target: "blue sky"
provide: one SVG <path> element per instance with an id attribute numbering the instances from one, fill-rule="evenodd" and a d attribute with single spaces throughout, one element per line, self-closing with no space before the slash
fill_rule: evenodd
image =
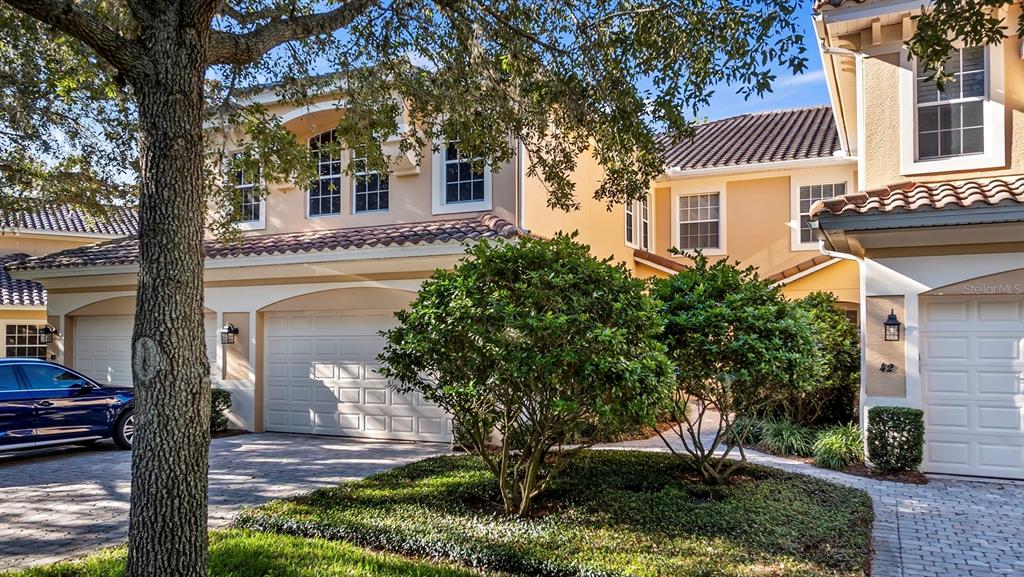
<path id="1" fill-rule="evenodd" d="M 817 105 L 828 104 L 828 96 L 823 74 L 822 65 L 816 44 L 811 18 L 807 15 L 802 22 L 808 67 L 801 75 L 793 75 L 787 70 L 779 71 L 779 77 L 773 85 L 773 92 L 767 93 L 761 98 L 754 96 L 746 100 L 742 96 L 735 93 L 735 88 L 724 86 L 717 89 L 709 107 L 701 112 L 700 116 L 711 120 L 753 112 Z"/>

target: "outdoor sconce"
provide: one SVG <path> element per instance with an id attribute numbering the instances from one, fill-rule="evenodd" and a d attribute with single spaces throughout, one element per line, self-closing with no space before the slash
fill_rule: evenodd
<path id="1" fill-rule="evenodd" d="M 894 312 L 892 309 L 884 323 L 884 341 L 900 341 L 901 324 Z"/>
<path id="2" fill-rule="evenodd" d="M 239 329 L 229 322 L 221 330 L 221 344 L 235 344 L 237 335 L 239 334 Z"/>
<path id="3" fill-rule="evenodd" d="M 56 336 L 60 336 L 56 329 L 48 324 L 40 329 L 38 333 L 38 343 L 47 345 L 53 343 L 54 337 Z"/>

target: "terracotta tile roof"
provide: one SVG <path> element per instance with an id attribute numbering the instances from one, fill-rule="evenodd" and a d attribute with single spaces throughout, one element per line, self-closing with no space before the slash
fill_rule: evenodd
<path id="1" fill-rule="evenodd" d="M 666 167 L 682 170 L 746 165 L 781 161 L 831 157 L 840 150 L 840 143 L 830 106 L 815 107 L 748 114 L 723 119 L 696 126 L 694 136 L 673 144 L 669 134 L 662 134 L 658 138 L 663 148 Z"/>
<path id="2" fill-rule="evenodd" d="M 825 255 L 819 255 L 790 267 L 772 275 L 765 277 L 766 280 L 777 283 L 783 281 L 813 268 L 831 261 L 838 260 L 837 258 Z"/>
<path id="3" fill-rule="evenodd" d="M 633 253 L 634 259 L 649 262 L 674 271 L 679 272 L 685 270 L 686 266 L 670 258 L 662 256 L 646 251 L 639 249 L 634 249 Z"/>
<path id="4" fill-rule="evenodd" d="M 865 2 L 865 0 L 815 0 L 813 6 L 813 11 L 817 13 L 824 9 L 838 8 L 848 4 L 855 3 L 859 4 Z"/>
<path id="5" fill-rule="evenodd" d="M 104 214 L 92 215 L 64 204 L 46 204 L 30 210 L 8 211 L 0 211 L 0 229 L 16 229 L 89 234 L 102 234 L 124 236 L 138 233 L 138 217 L 135 209 L 126 207 L 109 207 Z"/>
<path id="6" fill-rule="evenodd" d="M 18 253 L 0 256 L 0 306 L 46 306 L 46 291 L 42 284 L 33 281 L 13 279 L 4 269 L 4 265 L 25 259 L 30 255 Z"/>
<path id="7" fill-rule="evenodd" d="M 206 241 L 204 247 L 207 259 L 215 259 L 265 255 L 293 254 L 358 248 L 396 246 L 463 241 L 498 237 L 511 238 L 521 233 L 513 224 L 490 214 L 484 214 L 477 217 L 463 219 L 367 227 L 252 236 L 246 236 L 236 242 Z M 137 263 L 138 239 L 133 236 L 31 258 L 10 266 L 8 270 L 33 270 L 80 267 L 129 265 Z"/>
<path id="8" fill-rule="evenodd" d="M 826 201 L 819 201 L 811 208 L 810 215 L 815 218 L 825 215 L 860 214 L 899 212 L 909 212 L 924 208 L 936 210 L 1005 204 L 1024 203 L 1024 175 L 1005 179 L 934 183 L 926 184 L 909 182 L 851 194 Z"/>

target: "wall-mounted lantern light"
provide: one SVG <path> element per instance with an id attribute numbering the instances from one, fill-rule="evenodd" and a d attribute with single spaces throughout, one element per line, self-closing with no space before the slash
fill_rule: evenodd
<path id="1" fill-rule="evenodd" d="M 220 330 L 221 340 L 221 344 L 235 344 L 237 335 L 239 334 L 239 329 L 229 322 Z"/>
<path id="2" fill-rule="evenodd" d="M 60 336 L 57 330 L 48 324 L 39 329 L 38 334 L 38 342 L 41 344 L 52 344 L 55 336 L 59 337 Z"/>
<path id="3" fill-rule="evenodd" d="M 885 341 L 900 341 L 901 323 L 895 314 L 893 309 L 891 311 L 884 323 L 884 331 Z"/>

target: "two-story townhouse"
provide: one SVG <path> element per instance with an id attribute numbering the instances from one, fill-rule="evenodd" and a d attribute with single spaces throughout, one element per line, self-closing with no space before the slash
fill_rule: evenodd
<path id="1" fill-rule="evenodd" d="M 517 225 L 524 177 L 517 161 L 493 170 L 461 155 L 455 142 L 443 142 L 412 155 L 396 158 L 388 174 L 366 171 L 357 151 L 333 144 L 341 111 L 330 94 L 306 107 L 287 107 L 275 102 L 269 93 L 257 96 L 299 141 L 307 144 L 319 168 L 315 183 L 267 183 L 268 195 L 261 201 L 250 193 L 257 175 L 231 174 L 243 202 L 240 238 L 224 242 L 210 236 L 205 240 L 205 336 L 213 383 L 232 392 L 232 425 L 243 429 L 444 442 L 451 438 L 450 418 L 443 411 L 415 395 L 402 395 L 390 390 L 377 372 L 377 355 L 384 344 L 378 332 L 394 325 L 394 312 L 408 305 L 423 281 L 439 268 L 450 268 L 463 256 L 465 241 L 514 236 L 522 229 Z M 8 268 L 16 277 L 43 283 L 49 291 L 48 314 L 62 335 L 61 361 L 105 383 L 131 384 L 130 348 L 137 281 L 138 241 L 132 237 L 30 258 Z M 396 153 L 395 142 L 385 142 L 386 152 Z M 345 172 L 352 162 L 355 174 Z"/>
<path id="2" fill-rule="evenodd" d="M 846 254 L 860 261 L 862 296 L 862 406 L 899 405 L 922 408 L 926 416 L 925 472 L 1024 479 L 1024 64 L 1021 39 L 1013 34 L 1021 7 L 1009 4 L 995 11 L 1011 35 L 997 46 L 957 46 L 945 67 L 955 78 L 941 89 L 907 52 L 904 43 L 911 37 L 922 2 L 894 0 L 825 0 L 816 3 L 815 25 L 840 134 L 857 160 L 858 193 L 818 204 L 813 210 L 817 231 L 828 250 Z"/>
<path id="3" fill-rule="evenodd" d="M 0 357 L 24 357 L 44 359 L 57 359 L 61 340 L 43 334 L 55 327 L 59 319 L 47 316 L 47 292 L 42 284 L 30 280 L 14 279 L 1 267 L 26 258 L 96 243 L 137 233 L 137 218 L 134 209 L 113 207 L 101 215 L 92 215 L 65 205 L 42 205 L 30 210 L 5 211 L 0 215 L 0 333 L 4 341 L 0 349 Z"/>
<path id="4" fill-rule="evenodd" d="M 815 291 L 832 291 L 854 316 L 860 300 L 858 264 L 852 259 L 822 255 L 808 223 L 810 208 L 817 200 L 828 199 L 857 190 L 856 160 L 843 148 L 830 107 L 815 107 L 746 114 L 696 125 L 694 137 L 675 142 L 663 135 L 665 172 L 652 183 L 649 195 L 644 201 L 612 206 L 587 198 L 580 198 L 581 210 L 568 213 L 548 208 L 538 184 L 527 180 L 523 219 L 531 233 L 549 236 L 557 232 L 579 231 L 579 240 L 590 245 L 593 254 L 625 263 L 635 275 L 643 277 L 672 275 L 690 262 L 687 257 L 669 250 L 700 251 L 712 259 L 728 258 L 757 268 L 762 275 L 778 282 L 786 295 L 796 299 Z M 594 188 L 594 180 L 600 176 L 599 167 L 583 164 L 575 175 L 581 197 Z"/>

